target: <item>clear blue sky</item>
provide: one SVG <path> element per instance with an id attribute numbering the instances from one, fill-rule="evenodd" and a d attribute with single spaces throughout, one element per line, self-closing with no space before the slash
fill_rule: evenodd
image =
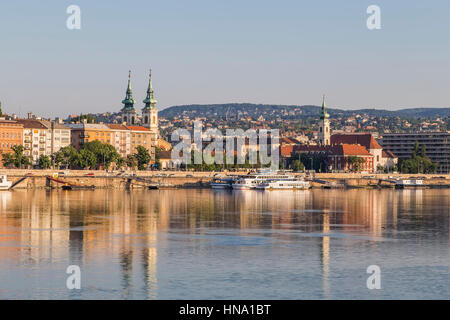
<path id="1" fill-rule="evenodd" d="M 0 98 L 6 112 L 24 114 L 29 111 L 46 116 L 64 116 L 68 114 L 120 110 L 125 93 L 128 69 L 132 69 L 132 84 L 134 96 L 140 109 L 145 95 L 149 67 L 153 68 L 154 86 L 159 109 L 178 104 L 242 102 L 285 104 L 320 104 L 322 93 L 326 94 L 329 107 L 358 108 L 448 107 L 450 99 L 450 0 L 423 1 L 335 0 L 321 1 L 211 0 L 119 1 L 63 0 L 29 1 L 15 0 L 0 2 Z M 366 7 L 374 3 L 381 7 L 382 30 L 369 31 L 366 27 Z M 71 3 L 81 6 L 82 29 L 73 31 L 66 29 L 66 9 Z"/>

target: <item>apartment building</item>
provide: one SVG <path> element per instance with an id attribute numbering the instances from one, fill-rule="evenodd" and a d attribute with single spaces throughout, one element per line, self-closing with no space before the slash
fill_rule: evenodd
<path id="1" fill-rule="evenodd" d="M 448 132 L 428 132 L 406 133 L 386 133 L 383 135 L 382 142 L 383 148 L 391 151 L 400 158 L 405 159 L 410 158 L 413 153 L 416 140 L 420 146 L 426 145 L 426 154 L 433 162 L 437 163 L 437 169 L 439 173 L 450 173 L 450 131 Z"/>
<path id="2" fill-rule="evenodd" d="M 155 158 L 155 154 L 156 150 L 155 149 L 158 144 L 158 138 L 157 134 L 150 129 L 145 127 L 139 126 L 125 126 L 129 129 L 131 136 L 131 153 L 136 152 L 136 148 L 140 145 L 145 147 L 149 152 L 153 161 Z"/>
<path id="3" fill-rule="evenodd" d="M 12 147 L 18 145 L 23 145 L 23 125 L 14 120 L 10 120 L 0 119 L 0 167 L 3 167 L 2 156 L 3 153 L 8 153 L 12 152 Z"/>
<path id="4" fill-rule="evenodd" d="M 153 160 L 155 159 L 155 148 L 158 142 L 157 135 L 151 129 L 139 126 L 130 126 L 123 124 L 93 124 L 84 122 L 84 123 L 67 124 L 66 126 L 72 129 L 72 144 L 76 149 L 80 149 L 84 143 L 97 140 L 101 142 L 113 145 L 119 154 L 123 157 L 136 152 L 136 148 L 140 145 L 145 147 L 151 155 Z"/>
<path id="5" fill-rule="evenodd" d="M 31 157 L 33 164 L 36 164 L 40 156 L 43 155 L 50 156 L 64 147 L 70 145 L 70 136 L 71 134 L 70 129 L 58 123 L 51 121 L 32 119 L 18 119 L 17 122 L 23 125 L 23 140 L 22 142 L 25 148 L 24 154 Z"/>
<path id="6" fill-rule="evenodd" d="M 112 131 L 107 125 L 103 124 L 94 124 L 83 122 L 84 123 L 66 124 L 65 126 L 71 129 L 71 143 L 78 151 L 85 143 L 90 142 L 97 140 L 104 143 L 112 144 Z"/>
<path id="7" fill-rule="evenodd" d="M 126 157 L 127 155 L 131 153 L 131 134 L 129 129 L 125 125 L 121 124 L 106 124 L 111 129 L 112 133 L 111 143 L 122 157 Z"/>

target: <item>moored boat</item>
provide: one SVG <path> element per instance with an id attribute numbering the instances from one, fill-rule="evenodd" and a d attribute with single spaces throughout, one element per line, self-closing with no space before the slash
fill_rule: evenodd
<path id="1" fill-rule="evenodd" d="M 236 178 L 232 177 L 217 177 L 213 179 L 210 184 L 212 189 L 228 189 L 232 188 L 232 184 L 233 184 Z"/>
<path id="2" fill-rule="evenodd" d="M 294 180 L 285 180 L 269 181 L 262 183 L 258 184 L 255 189 L 262 190 L 305 190 L 311 188 L 311 186 L 309 182 L 302 179 L 298 179 Z"/>
<path id="3" fill-rule="evenodd" d="M 238 190 L 243 190 L 256 189 L 257 186 L 264 183 L 275 181 L 292 181 L 296 179 L 295 176 L 288 174 L 284 173 L 270 172 L 260 172 L 258 173 L 250 174 L 246 176 L 243 176 L 238 179 L 232 184 L 232 188 Z"/>
<path id="4" fill-rule="evenodd" d="M 412 188 L 425 187 L 424 183 L 423 185 L 423 180 L 418 179 L 416 180 L 400 180 L 396 181 L 395 187 L 398 188 L 402 189 L 405 188 Z"/>
<path id="5" fill-rule="evenodd" d="M 6 175 L 0 175 L 0 190 L 9 190 L 12 185 L 12 181 L 8 180 Z"/>

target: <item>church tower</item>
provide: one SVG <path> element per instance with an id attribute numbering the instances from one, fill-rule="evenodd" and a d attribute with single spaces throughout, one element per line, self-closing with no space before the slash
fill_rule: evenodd
<path id="1" fill-rule="evenodd" d="M 142 111 L 142 125 L 150 129 L 157 134 L 159 125 L 158 114 L 158 110 L 156 109 L 156 105 L 157 101 L 154 97 L 154 91 L 152 85 L 152 74 L 150 69 L 149 82 L 147 92 L 147 96 L 143 101 L 145 105 Z"/>
<path id="2" fill-rule="evenodd" d="M 128 86 L 126 92 L 126 96 L 124 100 L 121 102 L 125 105 L 124 106 L 121 111 L 122 121 L 122 123 L 126 123 L 128 125 L 135 125 L 137 122 L 137 114 L 136 110 L 134 106 L 135 102 L 132 95 L 131 82 L 131 71 L 129 71 L 128 82 Z"/>
<path id="3" fill-rule="evenodd" d="M 320 117 L 319 130 L 319 139 L 322 146 L 326 146 L 330 145 L 330 137 L 331 133 L 330 130 L 329 115 L 326 111 L 325 99 L 325 95 L 323 95 L 322 109 Z"/>

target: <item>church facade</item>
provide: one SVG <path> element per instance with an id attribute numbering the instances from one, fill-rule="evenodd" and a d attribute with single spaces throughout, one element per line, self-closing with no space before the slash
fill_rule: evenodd
<path id="1" fill-rule="evenodd" d="M 159 126 L 158 111 L 156 107 L 157 101 L 154 96 L 154 92 L 152 84 L 152 74 L 150 69 L 149 77 L 149 81 L 145 99 L 143 101 L 144 105 L 141 111 L 140 117 L 135 107 L 135 103 L 131 86 L 131 71 L 129 72 L 128 79 L 128 83 L 124 100 L 122 102 L 124 106 L 121 110 L 120 114 L 122 123 L 121 124 L 129 128 L 136 130 L 141 127 L 146 128 L 147 134 L 151 134 L 151 148 L 150 150 L 153 158 L 155 153 L 155 149 L 158 145 L 159 131 Z"/>

